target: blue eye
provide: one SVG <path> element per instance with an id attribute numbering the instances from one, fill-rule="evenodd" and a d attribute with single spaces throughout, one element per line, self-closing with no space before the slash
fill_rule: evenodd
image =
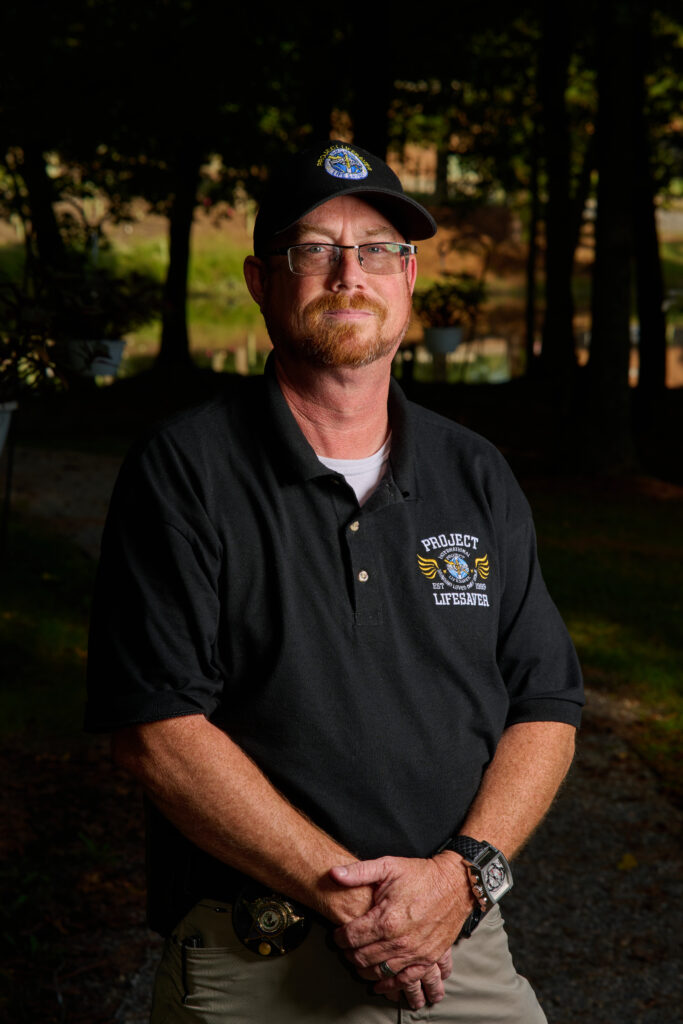
<path id="1" fill-rule="evenodd" d="M 399 243 L 367 243 L 361 247 L 367 254 L 376 255 L 394 255 L 402 252 L 402 245 Z"/>

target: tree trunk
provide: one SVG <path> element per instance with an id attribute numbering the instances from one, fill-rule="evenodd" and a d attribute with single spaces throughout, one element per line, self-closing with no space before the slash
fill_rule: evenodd
<path id="1" fill-rule="evenodd" d="M 589 138 L 585 150 L 581 169 L 572 200 L 572 243 L 573 251 L 576 252 L 581 240 L 581 234 L 585 207 L 590 194 L 592 173 L 595 167 L 596 154 L 595 149 L 595 136 L 593 133 Z"/>
<path id="2" fill-rule="evenodd" d="M 639 324 L 639 369 L 638 392 L 640 414 L 649 417 L 657 407 L 666 388 L 666 321 L 663 309 L 664 289 L 654 203 L 654 188 L 646 153 L 638 153 L 638 162 L 641 166 L 637 175 L 634 199 L 634 222 L 636 261 L 637 305 Z"/>
<path id="3" fill-rule="evenodd" d="M 356 94 L 350 112 L 353 125 L 353 137 L 356 144 L 385 159 L 387 154 L 389 139 L 388 126 L 388 113 L 393 93 L 393 78 L 386 75 L 382 67 L 379 73 L 366 72 L 363 76 L 363 90 Z M 366 80 L 369 74 L 370 80 Z"/>
<path id="4" fill-rule="evenodd" d="M 630 353 L 629 319 L 633 249 L 632 204 L 634 170 L 634 131 L 631 102 L 633 49 L 637 44 L 633 0 L 605 0 L 599 7 L 597 166 L 599 175 L 596 232 L 596 251 L 593 275 L 591 350 L 589 366 L 588 432 L 585 441 L 584 464 L 595 470 L 618 472 L 630 467 L 633 458 L 630 422 L 629 367 Z"/>
<path id="5" fill-rule="evenodd" d="M 525 314 L 526 336 L 526 377 L 534 376 L 537 361 L 534 349 L 536 326 L 536 294 L 538 247 L 537 236 L 540 217 L 539 170 L 539 143 L 538 120 L 534 117 L 531 142 L 529 191 L 530 195 L 529 228 L 529 238 L 526 268 L 526 295 Z"/>
<path id="6" fill-rule="evenodd" d="M 446 140 L 441 142 L 438 146 L 436 156 L 437 161 L 436 166 L 436 175 L 434 201 L 437 204 L 447 204 L 449 199 L 448 184 L 448 161 L 449 157 L 448 136 L 448 132 L 446 132 Z"/>
<path id="7" fill-rule="evenodd" d="M 546 227 L 546 307 L 541 358 L 541 372 L 550 381 L 556 396 L 558 411 L 562 417 L 568 411 L 576 363 L 573 330 L 573 300 L 571 284 L 574 250 L 570 171 L 570 143 L 568 117 L 565 100 L 570 55 L 569 24 L 564 3 L 560 8 L 546 4 L 540 72 L 543 136 L 547 182 Z"/>
<path id="8" fill-rule="evenodd" d="M 649 7 L 641 1 L 638 12 L 641 46 L 637 49 L 640 59 L 634 91 L 633 122 L 636 130 L 633 211 L 639 333 L 639 359 L 638 406 L 641 419 L 650 422 L 660 402 L 666 386 L 666 321 L 663 309 L 664 287 L 657 230 L 655 202 L 656 188 L 651 169 L 651 146 L 645 108 L 645 75 L 647 70 L 651 29 L 651 17 Z"/>
<path id="9" fill-rule="evenodd" d="M 311 105 L 310 110 L 310 119 L 312 126 L 312 140 L 316 141 L 323 140 L 330 138 L 331 131 L 333 103 L 329 99 L 326 92 L 316 91 L 317 93 L 315 100 Z"/>
<path id="10" fill-rule="evenodd" d="M 44 156 L 40 146 L 32 141 L 26 141 L 22 149 L 23 153 L 21 172 L 28 191 L 33 233 L 35 234 L 40 261 L 47 268 L 55 270 L 63 269 L 66 264 L 66 250 L 57 223 L 53 205 L 54 198 L 51 180 L 47 174 Z"/>
<path id="11" fill-rule="evenodd" d="M 190 239 L 201 164 L 201 152 L 196 145 L 188 144 L 180 148 L 174 166 L 174 185 L 169 215 L 169 262 L 162 300 L 162 333 L 160 350 L 155 366 L 164 370 L 182 370 L 194 365 L 191 360 L 187 318 L 187 288 L 190 254 Z"/>

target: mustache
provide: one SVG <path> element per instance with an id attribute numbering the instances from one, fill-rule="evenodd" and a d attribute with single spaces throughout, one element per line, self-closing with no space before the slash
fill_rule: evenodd
<path id="1" fill-rule="evenodd" d="M 349 309 L 367 311 L 381 316 L 385 314 L 386 306 L 382 303 L 369 297 L 361 295 L 343 295 L 334 294 L 330 295 L 324 295 L 310 302 L 306 309 L 307 315 L 318 315 L 323 313 Z"/>

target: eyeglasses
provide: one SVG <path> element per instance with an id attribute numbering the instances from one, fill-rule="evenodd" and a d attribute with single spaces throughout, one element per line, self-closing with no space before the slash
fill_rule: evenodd
<path id="1" fill-rule="evenodd" d="M 279 249 L 271 250 L 270 254 L 287 255 L 289 268 L 293 274 L 300 276 L 326 276 L 342 260 L 342 250 L 355 250 L 361 267 L 367 273 L 377 275 L 389 275 L 402 273 L 406 269 L 409 257 L 417 252 L 417 246 L 405 243 L 385 242 L 375 242 L 356 245 L 340 245 L 325 243 L 302 243 Z"/>

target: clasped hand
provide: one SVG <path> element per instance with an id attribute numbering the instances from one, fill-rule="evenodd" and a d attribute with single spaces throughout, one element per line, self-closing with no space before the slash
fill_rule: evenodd
<path id="1" fill-rule="evenodd" d="M 348 887 L 372 885 L 374 891 L 373 906 L 366 914 L 335 930 L 335 940 L 363 979 L 375 982 L 374 991 L 397 1000 L 403 991 L 412 1009 L 420 1009 L 426 1002 L 435 1003 L 444 997 L 443 982 L 451 972 L 451 948 L 473 906 L 473 900 L 463 863 L 457 854 L 447 853 L 428 859 L 385 857 L 332 868 L 330 874 L 338 884 Z M 395 977 L 384 977 L 379 965 L 386 960 Z"/>

